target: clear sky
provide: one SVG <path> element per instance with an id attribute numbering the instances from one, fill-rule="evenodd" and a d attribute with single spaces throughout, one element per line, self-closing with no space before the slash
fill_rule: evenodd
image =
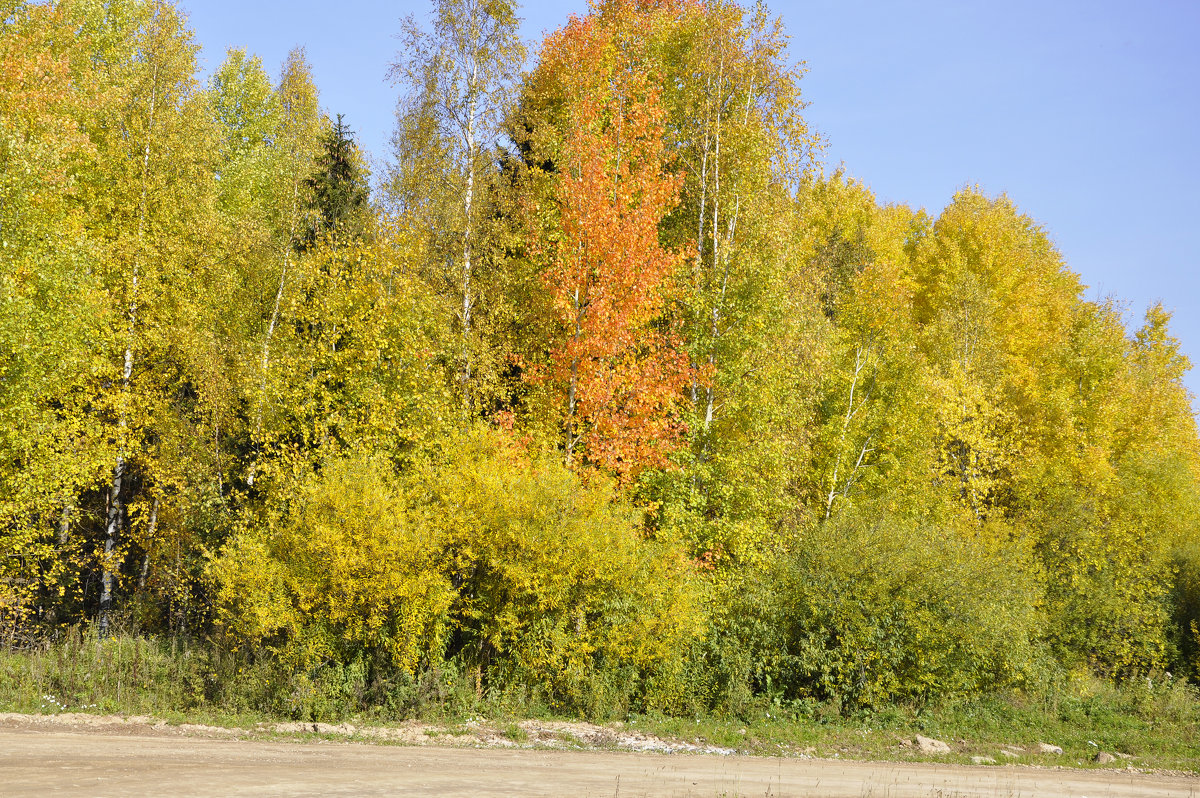
<path id="1" fill-rule="evenodd" d="M 1003 192 L 1046 229 L 1093 298 L 1113 295 L 1125 303 L 1128 324 L 1136 328 L 1147 305 L 1160 301 L 1174 313 L 1173 330 L 1191 359 L 1200 364 L 1200 48 L 1200 1 L 1156 0 L 1145 3 L 1069 0 L 942 0 L 810 0 L 767 4 L 786 23 L 793 57 L 808 63 L 802 90 L 810 103 L 806 118 L 828 139 L 827 164 L 841 165 L 874 189 L 879 199 L 939 211 L 958 188 L 975 183 L 991 195 Z M 273 74 L 293 45 L 306 46 L 325 111 L 343 114 L 373 158 L 385 158 L 397 93 L 385 77 L 397 49 L 401 17 L 428 14 L 429 2 L 366 0 L 182 0 L 200 44 L 206 72 L 218 66 L 227 47 L 242 46 L 261 57 Z M 531 4 L 522 9 L 524 36 L 533 43 L 587 5 L 585 0 Z M 1200 393 L 1200 368 L 1187 378 L 1192 393 Z"/>

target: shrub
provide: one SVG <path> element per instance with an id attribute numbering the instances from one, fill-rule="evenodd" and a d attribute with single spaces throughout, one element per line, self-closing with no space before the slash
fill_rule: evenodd
<path id="1" fill-rule="evenodd" d="M 1056 658 L 1069 670 L 1088 671 L 1117 680 L 1138 679 L 1168 666 L 1173 646 L 1186 646 L 1187 551 L 1195 544 L 1200 515 L 1196 483 L 1190 463 L 1175 455 L 1133 450 L 1120 459 L 1110 481 L 1095 484 L 1081 483 L 1060 477 L 1049 482 L 1031 501 L 1025 523 L 1041 540 L 1039 549 L 1047 574 L 1048 638 Z M 1171 621 L 1173 576 L 1176 568 L 1184 569 L 1175 583 L 1175 630 Z"/>
<path id="2" fill-rule="evenodd" d="M 691 640 L 700 634 L 702 618 L 691 587 L 689 565 L 678 549 L 642 538 L 640 514 L 614 496 L 614 486 L 596 473 L 583 480 L 552 455 L 530 455 L 495 433 L 478 432 L 466 437 L 426 480 L 422 506 L 444 549 L 446 571 L 457 592 L 452 609 L 455 635 L 451 653 L 474 666 L 483 674 L 502 685 L 521 683 L 559 707 L 617 715 L 642 689 L 641 678 L 669 671 Z M 669 691 L 666 679 L 653 680 L 660 691 Z"/>
<path id="3" fill-rule="evenodd" d="M 1174 555 L 1174 566 L 1176 573 L 1173 595 L 1173 625 L 1178 664 L 1183 674 L 1188 676 L 1194 681 L 1200 681 L 1200 541 L 1180 548 Z"/>
<path id="4" fill-rule="evenodd" d="M 1039 585 L 1031 551 L 1011 541 L 1002 524 L 981 525 L 950 515 L 938 521 L 867 508 L 853 510 L 813 528 L 780 564 L 775 575 L 773 617 L 783 641 L 779 655 L 762 657 L 770 665 L 764 671 L 789 698 L 837 699 L 846 707 L 877 706 L 893 700 L 924 700 L 997 688 L 1023 681 L 1037 660 Z"/>
<path id="5" fill-rule="evenodd" d="M 266 523 L 237 534 L 210 563 L 209 576 L 215 584 L 216 623 L 236 645 L 268 653 L 301 672 L 332 661 L 347 666 L 361 658 L 373 664 L 413 673 L 422 662 L 440 657 L 447 628 L 447 612 L 455 594 L 439 566 L 439 552 L 427 529 L 411 522 L 402 491 L 387 465 L 375 460 L 339 460 L 296 485 L 291 500 L 271 512 Z"/>
<path id="6" fill-rule="evenodd" d="M 616 496 L 614 486 L 597 474 L 583 480 L 551 456 L 532 456 L 500 434 L 477 430 L 456 441 L 446 456 L 398 480 L 385 463 L 371 460 L 336 460 L 303 481 L 260 524 L 234 536 L 210 563 L 218 630 L 248 666 L 264 655 L 279 666 L 288 694 L 263 695 L 265 701 L 298 717 L 332 716 L 353 704 L 388 703 L 402 713 L 421 704 L 430 673 L 455 673 L 455 683 L 473 677 L 475 697 L 523 694 L 529 701 L 598 716 L 622 715 L 635 702 L 669 702 L 682 653 L 701 632 L 702 618 L 693 590 L 689 563 L 677 549 L 643 538 L 639 513 Z"/>

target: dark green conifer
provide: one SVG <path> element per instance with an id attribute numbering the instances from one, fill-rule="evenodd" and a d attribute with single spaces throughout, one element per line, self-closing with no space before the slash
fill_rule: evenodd
<path id="1" fill-rule="evenodd" d="M 322 152 L 318 158 L 317 169 L 309 181 L 312 191 L 312 202 L 315 213 L 302 247 L 307 249 L 323 234 L 335 235 L 340 238 L 358 238 L 363 236 L 367 228 L 370 214 L 368 180 L 369 175 L 351 129 L 344 123 L 342 114 L 338 114 L 335 121 L 322 137 Z"/>

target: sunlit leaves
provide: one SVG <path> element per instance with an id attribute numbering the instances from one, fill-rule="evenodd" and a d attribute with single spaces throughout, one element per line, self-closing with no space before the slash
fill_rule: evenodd
<path id="1" fill-rule="evenodd" d="M 367 669 L 381 683 L 445 664 L 472 669 L 477 689 L 527 687 L 561 708 L 595 710 L 615 684 L 646 707 L 742 706 L 756 693 L 785 701 L 819 697 L 866 705 L 1011 686 L 1085 670 L 1120 680 L 1167 667 L 1196 667 L 1200 451 L 1182 349 L 1159 305 L 1131 332 L 1117 300 L 1090 301 L 1045 231 L 1006 198 L 964 189 L 936 216 L 878 202 L 864 184 L 813 166 L 816 149 L 779 21 L 725 1 L 602 2 L 548 36 L 514 103 L 517 9 L 507 2 L 437 2 L 431 35 L 411 26 L 397 73 L 406 87 L 382 212 L 370 202 L 365 162 L 344 122 L 324 119 L 302 50 L 291 53 L 275 83 L 253 55 L 234 49 L 200 87 L 193 39 L 178 8 L 163 0 L 8 3 L 0 27 L 0 542 L 0 633 L 8 639 L 97 616 L 100 587 L 138 628 L 195 634 L 308 675 L 330 663 Z"/>
<path id="2" fill-rule="evenodd" d="M 679 415 L 683 388 L 693 374 L 675 332 L 653 324 L 665 310 L 672 279 L 682 264 L 682 255 L 659 244 L 658 224 L 677 200 L 679 182 L 666 173 L 662 113 L 656 87 L 622 55 L 615 38 L 622 28 L 591 19 L 574 21 L 546 41 L 540 79 L 555 96 L 567 98 L 554 157 L 559 167 L 542 242 L 535 245 L 546 266 L 543 272 L 561 327 L 561 340 L 551 352 L 552 378 L 562 387 L 568 463 L 578 444 L 590 461 L 625 476 L 648 466 L 662 466 L 683 430 Z"/>

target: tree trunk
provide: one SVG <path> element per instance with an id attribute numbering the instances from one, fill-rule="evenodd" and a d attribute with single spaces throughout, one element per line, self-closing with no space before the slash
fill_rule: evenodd
<path id="1" fill-rule="evenodd" d="M 158 496 L 156 496 L 153 503 L 149 525 L 147 532 L 147 550 L 144 555 L 138 582 L 138 587 L 139 591 L 144 590 L 149 568 L 150 556 L 148 548 L 156 534 L 157 518 L 160 500 Z"/>
<path id="2" fill-rule="evenodd" d="M 128 312 L 127 337 L 121 383 L 121 395 L 119 405 L 118 453 L 116 458 L 110 490 L 106 524 L 106 536 L 102 569 L 102 589 L 97 630 L 102 637 L 108 634 L 113 600 L 112 591 L 113 585 L 112 558 L 124 511 L 122 489 L 127 463 L 126 458 L 128 447 L 128 406 L 133 368 L 137 326 L 139 271 L 146 225 L 149 163 L 155 120 L 158 65 L 152 70 L 146 137 L 142 152 L 141 189 L 138 211 L 137 240 L 132 266 Z"/>
<path id="3" fill-rule="evenodd" d="M 58 544 L 61 548 L 68 543 L 70 538 L 70 527 L 73 513 L 76 511 L 72 500 L 65 503 L 60 516 L 57 539 Z"/>
<path id="4" fill-rule="evenodd" d="M 270 345 L 278 322 L 280 307 L 285 290 L 292 249 L 296 234 L 299 194 L 299 176 L 293 171 L 292 178 L 292 186 L 293 190 L 288 239 L 284 243 L 282 266 L 279 283 L 274 300 L 271 317 L 264 337 L 261 362 L 261 372 L 258 405 L 255 416 L 255 425 L 253 442 L 254 454 L 249 467 L 246 481 L 248 486 L 253 486 L 258 468 L 261 451 L 260 443 L 263 414 L 265 405 L 270 358 Z M 295 157 L 293 152 L 293 167 Z"/>
<path id="5" fill-rule="evenodd" d="M 825 520 L 830 518 L 833 504 L 836 497 L 843 450 L 851 421 L 866 400 L 860 400 L 859 407 L 855 408 L 855 394 L 860 376 L 866 365 L 863 348 L 860 344 L 856 349 L 856 357 L 854 371 L 850 387 L 846 412 L 843 419 L 843 423 L 835 456 L 834 466 L 826 499 Z M 855 471 L 859 467 L 866 453 L 870 440 L 869 436 L 855 466 Z"/>
<path id="6" fill-rule="evenodd" d="M 571 374 L 568 393 L 568 411 L 566 425 L 566 444 L 565 463 L 568 468 L 572 465 L 575 444 L 578 439 L 576 432 L 576 414 L 578 369 L 579 363 L 577 355 L 571 362 Z M 577 286 L 574 295 L 575 319 L 573 340 L 578 344 L 581 336 L 581 325 L 580 292 Z"/>
<path id="7" fill-rule="evenodd" d="M 462 277 L 462 318 L 463 330 L 462 353 L 463 361 L 461 375 L 464 425 L 469 424 L 472 414 L 471 380 L 472 376 L 471 341 L 472 307 L 471 294 L 473 231 L 472 211 L 474 190 L 474 168 L 477 155 L 475 136 L 476 112 L 476 82 L 478 78 L 478 66 L 473 69 L 470 85 L 466 133 L 466 182 L 464 204 L 463 266 Z"/>

